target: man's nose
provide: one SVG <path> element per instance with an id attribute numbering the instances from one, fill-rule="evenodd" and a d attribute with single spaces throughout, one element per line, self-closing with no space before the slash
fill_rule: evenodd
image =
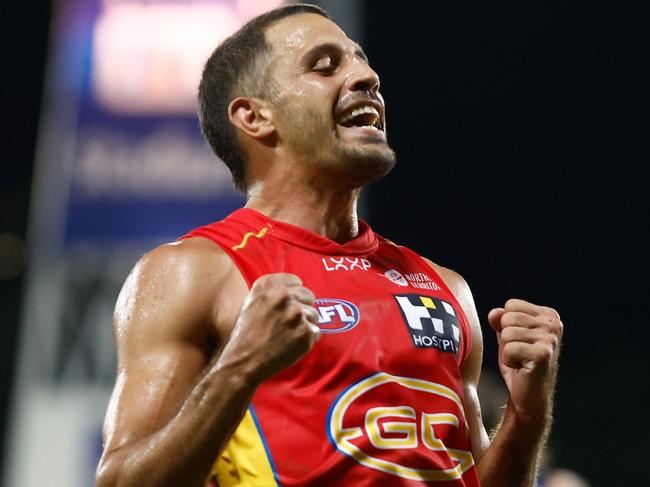
<path id="1" fill-rule="evenodd" d="M 379 76 L 377 74 L 364 60 L 358 58 L 353 61 L 350 72 L 347 78 L 347 84 L 350 91 L 370 91 L 374 92 L 378 91 L 380 84 Z"/>

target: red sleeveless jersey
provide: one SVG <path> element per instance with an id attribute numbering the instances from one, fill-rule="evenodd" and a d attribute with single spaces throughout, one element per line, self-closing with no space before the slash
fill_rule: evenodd
<path id="1" fill-rule="evenodd" d="M 374 234 L 364 222 L 359 223 L 359 236 L 342 245 L 294 225 L 272 220 L 252 209 L 240 209 L 224 220 L 194 230 L 181 238 L 204 237 L 218 244 L 233 260 L 249 286 L 263 274 L 280 272 L 295 273 L 315 295 L 322 337 L 300 361 L 259 385 L 247 413 L 220 457 L 215 463 L 206 485 L 231 486 L 396 486 L 435 485 L 442 487 L 479 486 L 479 482 L 472 455 L 464 407 L 460 367 L 471 346 L 471 336 L 467 321 L 455 298 L 432 268 L 416 254 Z"/>

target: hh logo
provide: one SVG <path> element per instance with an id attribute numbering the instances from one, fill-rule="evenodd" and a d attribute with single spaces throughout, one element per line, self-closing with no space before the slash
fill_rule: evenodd
<path id="1" fill-rule="evenodd" d="M 393 375 L 383 372 L 379 372 L 353 384 L 341 393 L 329 409 L 327 420 L 327 431 L 329 440 L 338 451 L 364 466 L 403 478 L 422 482 L 433 481 L 449 482 L 462 479 L 463 474 L 475 463 L 467 445 L 459 442 L 467 428 L 461 399 L 453 390 L 441 384 L 415 378 Z"/>
<path id="2" fill-rule="evenodd" d="M 319 313 L 319 320 L 318 325 L 322 333 L 336 333 L 350 330 L 358 324 L 360 319 L 360 313 L 358 307 L 353 303 L 342 299 L 324 298 L 315 300 L 315 305 Z"/>
<path id="3" fill-rule="evenodd" d="M 460 330 L 457 317 L 453 307 L 448 303 L 438 298 L 414 294 L 394 295 L 399 306 L 414 346 L 420 348 L 435 348 L 444 352 L 458 353 L 460 342 Z"/>

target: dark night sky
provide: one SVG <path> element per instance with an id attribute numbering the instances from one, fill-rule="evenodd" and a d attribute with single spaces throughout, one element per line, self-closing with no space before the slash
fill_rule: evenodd
<path id="1" fill-rule="evenodd" d="M 481 317 L 509 297 L 520 297 L 559 308 L 566 327 L 553 439 L 557 464 L 575 467 L 597 486 L 631 485 L 630 466 L 643 465 L 643 451 L 632 447 L 650 433 L 643 394 L 650 373 L 645 346 L 649 337 L 645 310 L 648 236 L 647 194 L 648 176 L 648 24 L 639 6 L 630 3 L 514 2 L 419 2 L 403 3 L 368 1 L 366 50 L 380 75 L 388 107 L 390 139 L 398 154 L 398 167 L 387 179 L 369 188 L 370 220 L 378 232 L 462 273 L 472 287 Z M 49 2 L 5 2 L 1 8 L 3 44 L 2 95 L 4 144 L 0 198 L 0 231 L 24 236 L 49 18 Z M 23 278 L 0 282 L 1 323 L 0 388 L 6 397 Z M 491 331 L 486 329 L 486 365 L 493 368 L 496 359 Z"/>
<path id="2" fill-rule="evenodd" d="M 381 78 L 388 109 L 389 138 L 399 157 L 395 172 L 369 190 L 372 223 L 379 232 L 462 274 L 472 287 L 480 317 L 513 296 L 558 308 L 566 327 L 553 438 L 557 464 L 579 469 L 597 486 L 631 485 L 627 467 L 643 461 L 643 451 L 625 448 L 625 455 L 617 453 L 617 445 L 633 445 L 650 432 L 644 397 L 650 368 L 645 345 L 649 337 L 646 318 L 648 225 L 648 25 L 638 8 L 620 3 L 594 5 L 536 1 L 499 4 L 480 2 L 442 2 L 412 3 L 412 10 L 393 8 L 389 2 L 369 2 L 366 50 Z M 496 348 L 492 330 L 486 327 L 486 367 L 496 368 Z"/>

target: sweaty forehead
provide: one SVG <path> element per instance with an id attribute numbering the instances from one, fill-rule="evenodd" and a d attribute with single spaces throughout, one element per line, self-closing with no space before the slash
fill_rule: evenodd
<path id="1" fill-rule="evenodd" d="M 354 44 L 334 22 L 320 15 L 311 13 L 302 13 L 283 18 L 267 29 L 266 34 L 267 41 L 281 54 L 287 54 L 291 53 L 298 54 L 317 44 L 326 42 L 333 43 L 338 43 L 343 45 Z"/>

